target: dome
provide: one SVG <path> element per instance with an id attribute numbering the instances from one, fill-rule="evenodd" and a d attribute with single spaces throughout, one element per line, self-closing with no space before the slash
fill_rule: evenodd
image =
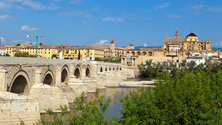
<path id="1" fill-rule="evenodd" d="M 192 36 L 198 36 L 193 33 L 190 33 L 190 34 L 185 37 Z"/>
<path id="2" fill-rule="evenodd" d="M 111 44 L 115 44 L 115 42 L 113 40 L 109 43 Z"/>
<path id="3" fill-rule="evenodd" d="M 130 46 L 134 46 L 131 42 Z"/>

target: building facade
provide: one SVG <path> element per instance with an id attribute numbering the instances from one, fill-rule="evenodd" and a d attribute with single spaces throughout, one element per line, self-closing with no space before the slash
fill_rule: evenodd
<path id="1" fill-rule="evenodd" d="M 2 46 L 0 46 L 0 56 L 6 56 L 6 47 Z"/>

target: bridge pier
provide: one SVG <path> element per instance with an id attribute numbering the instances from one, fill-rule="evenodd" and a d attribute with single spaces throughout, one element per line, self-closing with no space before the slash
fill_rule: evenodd
<path id="1" fill-rule="evenodd" d="M 83 91 L 86 97 L 87 95 L 87 84 L 85 80 L 80 79 L 76 79 L 76 76 L 71 76 L 68 84 L 74 91 L 75 89 L 75 93 L 76 97 L 82 96 L 81 95 Z"/>
<path id="2" fill-rule="evenodd" d="M 57 66 L 56 69 L 55 82 L 55 84 L 56 86 L 61 84 L 61 68 Z"/>
<path id="3" fill-rule="evenodd" d="M 7 92 L 7 71 L 5 70 L 0 70 L 0 92 Z"/>
<path id="4" fill-rule="evenodd" d="M 35 76 L 35 84 L 40 84 L 41 82 L 42 70 L 40 69 L 36 69 Z"/>
<path id="5" fill-rule="evenodd" d="M 30 93 L 29 91 L 29 96 L 34 98 L 38 100 L 39 104 L 40 113 L 46 113 L 45 109 L 46 110 L 50 109 L 54 112 L 61 112 L 60 110 L 56 110 L 62 106 L 67 105 L 68 107 L 68 101 L 66 97 L 62 91 L 59 87 L 52 86 L 41 83 L 34 85 L 31 88 Z"/>

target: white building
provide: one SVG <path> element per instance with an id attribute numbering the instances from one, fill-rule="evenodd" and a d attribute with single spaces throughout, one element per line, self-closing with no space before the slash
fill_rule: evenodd
<path id="1" fill-rule="evenodd" d="M 6 47 L 2 46 L 0 46 L 0 56 L 6 56 Z"/>
<path id="2" fill-rule="evenodd" d="M 187 57 L 186 61 L 187 63 L 193 61 L 197 64 L 195 65 L 205 64 L 205 58 L 202 56 L 203 57 L 199 56 L 189 56 L 191 57 Z"/>
<path id="3" fill-rule="evenodd" d="M 209 53 L 204 55 L 200 53 L 193 53 L 193 54 L 188 57 L 187 56 L 186 62 L 190 62 L 193 61 L 197 64 L 195 65 L 204 64 L 206 63 L 206 59 L 207 60 L 211 57 L 212 58 L 212 62 L 216 62 L 220 60 L 218 59 L 222 58 L 220 56 L 216 56 L 212 53 Z"/>

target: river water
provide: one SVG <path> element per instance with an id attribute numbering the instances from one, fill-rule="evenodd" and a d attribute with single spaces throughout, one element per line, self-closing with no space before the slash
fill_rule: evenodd
<path id="1" fill-rule="evenodd" d="M 122 106 L 120 104 L 120 99 L 127 95 L 128 94 L 133 91 L 137 91 L 139 89 L 137 88 L 120 87 L 118 88 L 107 88 L 103 90 L 100 90 L 100 94 L 103 95 L 105 95 L 107 97 L 111 97 L 111 103 L 108 109 L 106 116 L 107 117 L 109 116 L 111 119 L 114 115 L 116 118 L 120 118 L 121 116 L 119 112 L 122 108 Z M 49 114 L 41 114 L 41 119 L 46 122 L 51 122 L 53 121 L 53 117 L 48 115 Z M 87 99 L 91 99 L 93 97 L 94 93 L 87 93 Z M 71 103 L 69 104 L 72 113 L 72 108 L 71 108 L 73 104 Z"/>

